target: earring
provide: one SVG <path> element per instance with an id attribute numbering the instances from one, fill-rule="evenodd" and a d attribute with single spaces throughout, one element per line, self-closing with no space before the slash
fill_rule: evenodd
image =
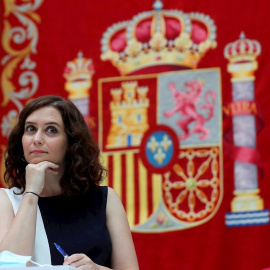
<path id="1" fill-rule="evenodd" d="M 21 159 L 23 162 L 27 162 L 25 159 L 24 154 L 21 158 Z"/>

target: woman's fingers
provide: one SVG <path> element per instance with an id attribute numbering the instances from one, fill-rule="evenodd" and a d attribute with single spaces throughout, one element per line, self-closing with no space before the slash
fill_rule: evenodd
<path id="1" fill-rule="evenodd" d="M 37 164 L 40 169 L 45 171 L 46 172 L 56 175 L 58 174 L 57 168 L 58 170 L 59 165 L 56 164 L 48 161 L 42 161 L 44 162 L 40 162 L 43 164 L 38 163 L 40 164 Z"/>
<path id="2" fill-rule="evenodd" d="M 81 269 L 98 270 L 98 266 L 87 256 L 84 254 L 73 254 L 65 259 L 63 264 L 65 265 L 69 265 L 76 268 Z"/>
<path id="3" fill-rule="evenodd" d="M 38 193 L 36 194 L 40 194 L 44 186 L 45 176 L 45 172 L 55 175 L 59 174 L 58 173 L 57 168 L 58 170 L 59 165 L 56 164 L 48 161 L 44 161 L 37 164 L 28 164 L 26 167 L 26 190 L 28 190 Z"/>
<path id="4" fill-rule="evenodd" d="M 66 259 L 65 257 L 64 264 L 65 265 L 71 265 L 72 263 L 72 266 L 77 267 L 74 265 L 78 265 L 81 260 L 83 259 L 84 254 L 74 254 L 70 256 L 69 255 Z"/>
<path id="5" fill-rule="evenodd" d="M 59 165 L 56 164 L 48 161 L 45 161 L 41 162 L 37 164 L 29 164 L 26 166 L 26 170 L 31 170 L 33 172 L 43 173 L 44 171 L 44 174 L 47 169 L 52 170 L 56 172 L 57 168 L 58 170 Z"/>
<path id="6" fill-rule="evenodd" d="M 60 166 L 56 164 L 49 161 L 43 161 L 37 164 L 30 164 L 28 165 L 33 165 L 38 168 L 45 168 L 50 167 L 54 169 L 56 169 Z"/>

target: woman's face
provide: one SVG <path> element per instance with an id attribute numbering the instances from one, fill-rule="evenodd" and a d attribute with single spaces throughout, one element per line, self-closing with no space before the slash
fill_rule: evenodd
<path id="1" fill-rule="evenodd" d="M 43 161 L 49 161 L 53 163 L 60 165 L 58 166 L 64 165 L 65 156 L 67 151 L 68 145 L 68 140 L 61 114 L 58 110 L 52 107 L 44 107 L 35 111 L 28 116 L 25 122 L 24 131 L 23 135 L 22 140 L 23 149 L 25 158 L 28 163 L 35 164 L 39 163 Z"/>

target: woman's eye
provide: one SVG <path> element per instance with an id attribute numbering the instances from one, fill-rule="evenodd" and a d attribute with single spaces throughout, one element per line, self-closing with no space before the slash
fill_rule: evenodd
<path id="1" fill-rule="evenodd" d="M 54 127 L 48 127 L 47 130 L 47 132 L 52 133 L 57 133 L 57 129 Z"/>
<path id="2" fill-rule="evenodd" d="M 35 127 L 31 125 L 29 125 L 25 127 L 25 131 L 27 132 L 30 132 L 35 131 Z"/>

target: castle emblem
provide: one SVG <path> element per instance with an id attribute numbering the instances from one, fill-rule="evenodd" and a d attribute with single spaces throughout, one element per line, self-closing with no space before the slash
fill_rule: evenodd
<path id="1" fill-rule="evenodd" d="M 111 120 L 111 124 L 107 140 L 106 148 L 127 147 L 138 146 L 144 133 L 149 127 L 148 120 L 148 114 L 149 100 L 147 97 L 148 87 L 138 86 L 138 81 L 132 81 L 128 82 L 121 82 L 121 88 L 111 89 L 112 102 L 110 102 Z"/>

